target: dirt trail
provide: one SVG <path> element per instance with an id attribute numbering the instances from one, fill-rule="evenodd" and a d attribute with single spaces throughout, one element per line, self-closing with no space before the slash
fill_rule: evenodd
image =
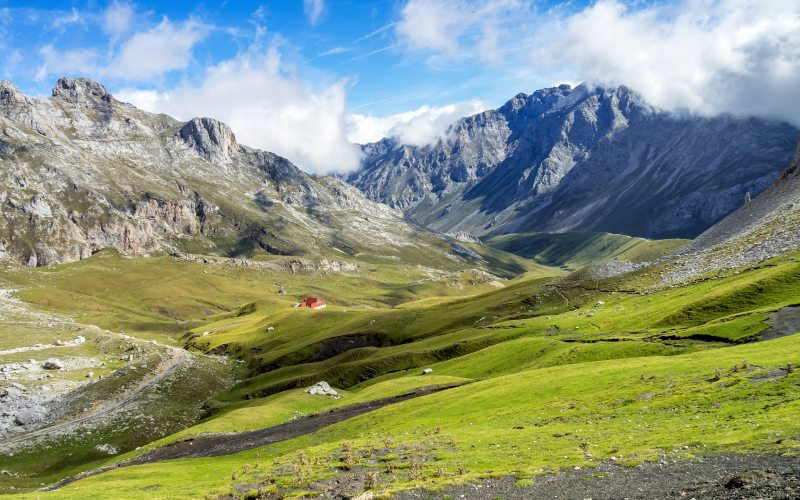
<path id="1" fill-rule="evenodd" d="M 30 346 L 18 347 L 5 350 L 0 350 L 0 356 L 22 353 L 23 352 L 31 352 L 58 348 L 60 349 L 81 346 L 85 341 L 84 337 L 79 336 L 74 339 L 69 341 L 59 341 L 62 343 L 41 344 Z"/>
<path id="2" fill-rule="evenodd" d="M 51 491 L 72 483 L 78 480 L 122 467 L 175 459 L 221 456 L 231 454 L 309 434 L 328 426 L 375 410 L 386 406 L 459 386 L 435 386 L 422 388 L 412 392 L 388 398 L 358 403 L 295 419 L 282 424 L 253 431 L 231 434 L 219 434 L 198 436 L 166 445 L 146 452 L 129 460 L 69 477 L 41 490 Z"/>

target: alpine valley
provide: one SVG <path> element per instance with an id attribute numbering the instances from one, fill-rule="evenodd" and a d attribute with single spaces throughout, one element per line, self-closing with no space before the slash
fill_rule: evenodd
<path id="1" fill-rule="evenodd" d="M 25 498 L 330 498 L 798 498 L 800 482 L 800 130 L 788 123 L 756 117 L 664 111 L 629 88 L 561 85 L 515 96 L 501 107 L 459 119 L 430 145 L 407 145 L 394 136 L 363 146 L 360 168 L 337 176 L 311 175 L 281 156 L 239 144 L 231 127 L 209 116 L 182 121 L 119 101 L 100 83 L 81 77 L 59 79 L 49 97 L 28 97 L 9 81 L 0 86 L 0 494 Z"/>

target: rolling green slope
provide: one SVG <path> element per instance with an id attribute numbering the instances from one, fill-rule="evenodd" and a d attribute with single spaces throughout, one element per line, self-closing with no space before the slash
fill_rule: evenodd
<path id="1" fill-rule="evenodd" d="M 556 266 L 573 270 L 601 260 L 614 259 L 635 262 L 651 261 L 668 254 L 685 245 L 689 241 L 680 239 L 653 240 L 617 234 L 593 232 L 573 232 L 555 233 L 528 232 L 524 233 L 511 233 L 491 237 L 486 242 L 489 246 L 533 260 L 543 265 Z"/>
<path id="2" fill-rule="evenodd" d="M 721 452 L 799 453 L 800 425 L 795 415 L 800 411 L 799 372 L 785 369 L 799 361 L 800 335 L 765 342 L 697 352 L 679 356 L 654 356 L 579 363 L 545 368 L 527 369 L 399 404 L 328 427 L 311 435 L 230 456 L 184 460 L 131 467 L 84 480 L 42 497 L 83 498 L 100 489 L 119 498 L 147 498 L 154 492 L 169 498 L 198 497 L 255 490 L 295 496 L 314 489 L 313 484 L 337 476 L 377 477 L 373 491 L 387 493 L 410 487 L 436 488 L 446 484 L 499 475 L 514 475 L 521 481 L 536 481 L 538 475 L 564 467 L 588 467 L 606 460 L 631 465 L 665 456 L 676 459 Z M 268 403 L 288 417 L 287 395 Z M 250 425 L 281 420 L 269 416 L 254 418 Z M 233 429 L 248 428 L 241 420 Z M 263 406 L 252 407 L 263 415 Z"/>

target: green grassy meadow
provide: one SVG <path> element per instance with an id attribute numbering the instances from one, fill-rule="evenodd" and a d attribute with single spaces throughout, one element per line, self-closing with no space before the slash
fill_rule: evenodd
<path id="1" fill-rule="evenodd" d="M 29 492 L 28 497 L 88 498 L 98 491 L 117 498 L 212 498 L 216 495 L 278 494 L 294 498 L 312 493 L 333 476 L 349 475 L 382 495 L 418 486 L 432 489 L 489 476 L 512 475 L 524 482 L 564 467 L 589 467 L 606 460 L 626 465 L 667 457 L 678 458 L 725 452 L 761 452 L 795 454 L 800 452 L 800 335 L 758 341 L 772 311 L 800 304 L 800 265 L 792 253 L 749 268 L 703 276 L 684 286 L 659 288 L 657 265 L 606 279 L 581 271 L 565 275 L 563 270 L 536 264 L 501 282 L 478 280 L 470 270 L 457 270 L 442 276 L 418 266 L 368 264 L 348 273 L 291 272 L 280 266 L 242 268 L 163 257 L 130 259 L 105 251 L 83 262 L 39 270 L 6 269 L 1 278 L 23 289 L 18 296 L 38 307 L 142 338 L 166 340 L 199 353 L 222 354 L 238 360 L 238 382 L 206 402 L 206 415 L 194 425 L 142 447 L 102 461 L 64 469 L 61 475 L 124 460 L 157 446 L 203 434 L 255 430 L 335 407 L 402 394 L 424 386 L 454 386 L 446 390 L 386 407 L 301 437 L 228 456 L 187 459 L 122 468 L 79 481 L 54 492 Z M 326 380 L 344 396 L 338 400 L 306 394 L 303 389 L 320 380 Z M 330 304 L 321 311 L 294 309 L 290 305 L 306 295 L 319 295 Z"/>

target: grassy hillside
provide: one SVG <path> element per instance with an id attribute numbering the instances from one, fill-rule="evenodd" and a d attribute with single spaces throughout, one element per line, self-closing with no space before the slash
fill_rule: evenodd
<path id="1" fill-rule="evenodd" d="M 688 240 L 677 239 L 653 240 L 617 234 L 590 232 L 573 232 L 555 233 L 528 232 L 524 233 L 511 233 L 491 237 L 486 242 L 489 246 L 531 259 L 540 264 L 574 270 L 600 260 L 613 259 L 628 261 L 636 263 L 655 260 L 674 251 L 688 243 Z"/>
<path id="2" fill-rule="evenodd" d="M 800 408 L 799 335 L 756 343 L 769 324 L 769 312 L 800 302 L 800 263 L 791 255 L 677 288 L 653 290 L 658 269 L 646 268 L 626 276 L 601 279 L 581 271 L 567 276 L 531 276 L 507 282 L 501 289 L 490 283 L 471 284 L 468 275 L 418 282 L 411 269 L 383 268 L 357 275 L 304 273 L 208 266 L 174 259 L 128 260 L 109 254 L 83 263 L 9 276 L 32 286 L 23 296 L 44 306 L 66 311 L 99 304 L 90 319 L 112 325 L 134 325 L 131 318 L 147 311 L 157 320 L 137 323 L 143 334 L 164 336 L 181 331 L 180 341 L 202 351 L 225 353 L 242 360 L 242 381 L 209 402 L 209 417 L 196 425 L 143 448 L 111 459 L 111 464 L 161 445 L 205 433 L 246 431 L 286 422 L 305 414 L 399 394 L 423 386 L 473 383 L 388 407 L 298 438 L 226 457 L 190 459 L 126 468 L 84 480 L 44 496 L 75 498 L 89 496 L 99 488 L 117 497 L 193 497 L 232 493 L 238 497 L 253 489 L 295 496 L 322 488 L 332 477 L 345 478 L 357 488 L 386 492 L 420 486 L 431 488 L 493 475 L 514 475 L 524 483 L 549 470 L 614 461 L 631 464 L 664 456 L 681 457 L 736 451 L 800 452 L 800 426 L 794 416 Z M 288 304 L 308 289 L 330 298 L 330 306 L 323 311 L 293 310 Z M 319 380 L 327 380 L 344 395 L 338 400 L 305 394 L 302 389 Z M 103 293 L 106 281 L 95 282 L 115 270 L 130 281 L 110 298 Z M 171 301 L 185 306 L 172 319 L 151 308 Z M 173 277 L 162 285 L 144 286 L 159 276 Z M 84 274 L 93 287 L 73 288 Z M 279 280 L 288 295 L 276 294 Z M 49 471 L 53 480 L 67 472 Z"/>
<path id="3" fill-rule="evenodd" d="M 741 451 L 799 453 L 800 425 L 795 417 L 800 408 L 798 372 L 786 368 L 799 362 L 800 337 L 792 336 L 767 342 L 668 356 L 631 357 L 609 361 L 584 361 L 579 356 L 570 364 L 544 368 L 525 366 L 517 373 L 490 377 L 470 385 L 434 394 L 346 421 L 308 436 L 227 457 L 184 460 L 123 469 L 75 483 L 51 496 L 77 499 L 101 488 L 118 496 L 146 496 L 154 490 L 165 497 L 191 497 L 256 489 L 297 495 L 332 476 L 352 475 L 362 482 L 373 481 L 375 490 L 389 492 L 415 485 L 430 488 L 491 475 L 514 475 L 523 483 L 545 472 L 563 467 L 587 467 L 610 459 L 627 465 L 662 457 L 681 458 L 713 453 Z M 241 430 L 290 418 L 290 411 L 315 411 L 333 404 L 331 400 L 319 401 L 295 391 L 238 410 L 221 418 L 217 428 L 211 420 L 196 431 Z M 466 363 L 434 366 L 434 373 L 461 370 L 464 375 L 481 376 Z M 514 341 L 484 358 L 520 352 L 520 341 Z M 352 392 L 335 404 L 356 400 L 360 392 Z M 384 382 L 371 388 L 385 392 L 395 385 Z M 401 377 L 394 383 L 407 385 L 412 377 Z"/>

